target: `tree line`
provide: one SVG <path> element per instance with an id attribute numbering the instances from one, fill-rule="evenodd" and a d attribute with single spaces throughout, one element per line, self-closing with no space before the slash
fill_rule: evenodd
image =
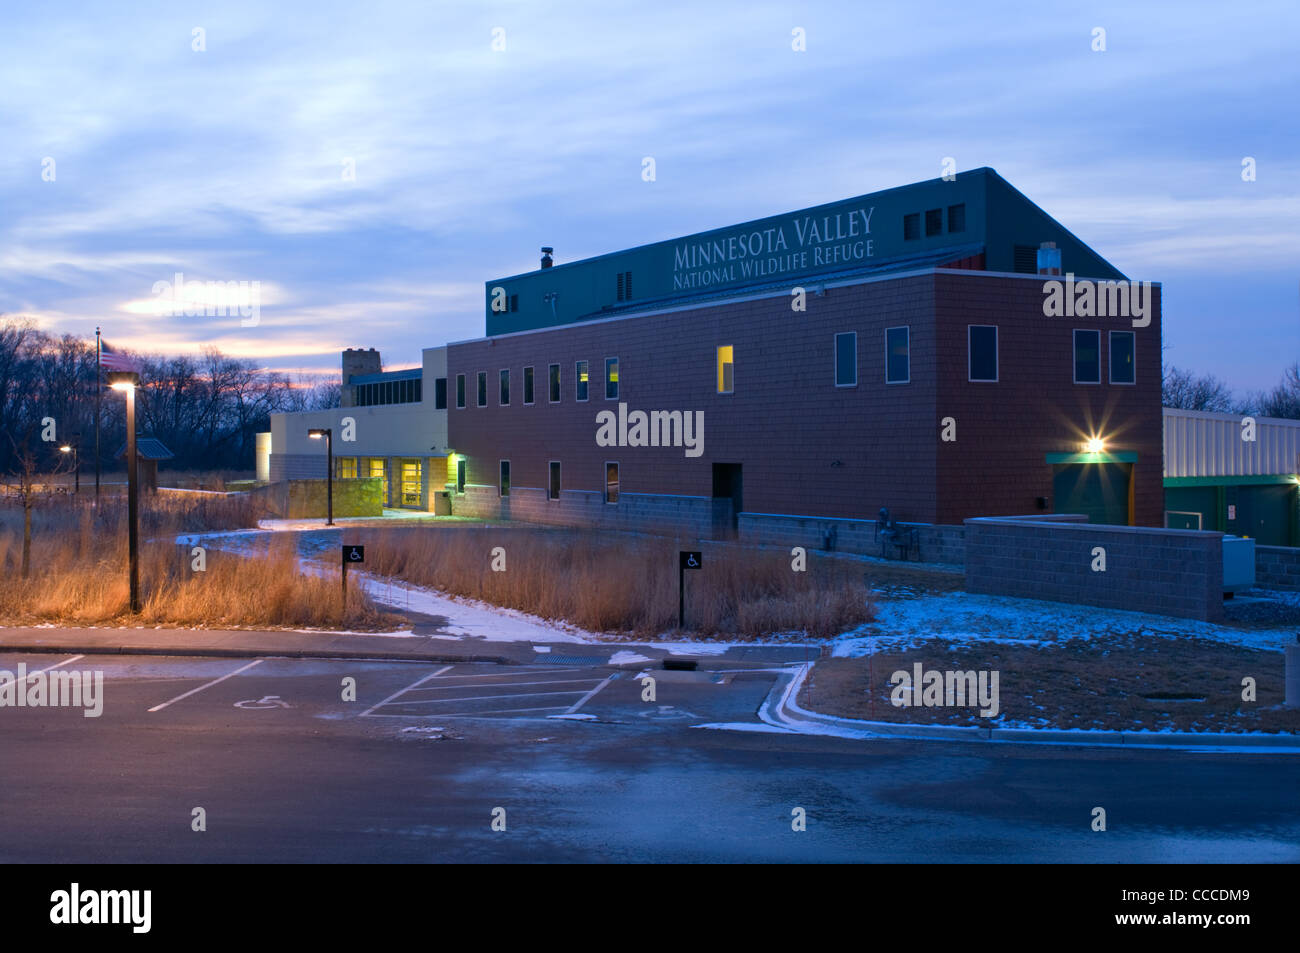
<path id="1" fill-rule="evenodd" d="M 198 354 L 168 355 L 129 353 L 140 365 L 141 384 L 137 391 L 137 432 L 159 439 L 176 456 L 166 466 L 177 469 L 253 469 L 256 433 L 269 429 L 269 414 L 339 406 L 340 381 L 313 382 L 260 368 L 252 361 L 225 356 L 215 347 L 203 347 Z M 97 382 L 95 342 L 67 334 L 58 337 L 36 328 L 34 323 L 0 317 L 0 434 L 0 470 L 13 473 L 25 451 L 44 458 L 41 465 L 52 469 L 60 461 L 58 448 L 67 441 L 78 444 L 83 475 L 93 470 Z M 100 456 L 105 470 L 120 466 L 113 456 L 125 443 L 125 400 L 105 384 L 101 399 Z"/>
<path id="2" fill-rule="evenodd" d="M 1279 418 L 1300 419 L 1300 362 L 1295 362 L 1284 371 L 1281 381 L 1271 389 L 1237 394 L 1223 381 L 1213 375 L 1196 373 L 1172 366 L 1164 369 L 1162 391 L 1163 406 L 1174 408 Z"/>

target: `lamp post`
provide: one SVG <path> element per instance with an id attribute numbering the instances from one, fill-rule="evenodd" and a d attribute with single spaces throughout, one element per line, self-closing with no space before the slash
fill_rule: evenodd
<path id="1" fill-rule="evenodd" d="M 139 589 L 138 514 L 138 468 L 135 417 L 135 391 L 140 379 L 136 372 L 120 371 L 108 374 L 112 389 L 125 392 L 126 402 L 128 500 L 128 533 L 130 600 L 131 611 L 138 613 L 141 609 Z"/>
<path id="2" fill-rule="evenodd" d="M 332 441 L 332 428 L 313 428 L 308 431 L 309 438 L 316 439 L 325 438 L 327 449 L 327 526 L 333 526 L 332 513 L 332 476 L 333 472 Z"/>
<path id="3" fill-rule="evenodd" d="M 80 433 L 75 433 L 72 440 L 60 447 L 60 451 L 64 453 L 71 453 L 73 457 L 74 471 L 74 493 L 79 495 L 79 447 Z"/>

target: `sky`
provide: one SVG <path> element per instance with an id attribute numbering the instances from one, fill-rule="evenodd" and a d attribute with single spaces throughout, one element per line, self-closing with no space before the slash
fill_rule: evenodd
<path id="1" fill-rule="evenodd" d="M 554 245 L 559 263 L 940 176 L 946 156 L 961 170 L 990 166 L 1132 278 L 1163 282 L 1165 360 L 1251 390 L 1271 387 L 1300 352 L 1300 4 L 1282 3 L 981 2 L 976 4 L 615 2 L 124 2 L 5 5 L 0 44 L 0 314 L 92 339 L 97 324 L 114 345 L 156 352 L 192 352 L 209 345 L 280 371 L 337 374 L 343 347 L 377 347 L 388 369 L 419 365 L 421 348 L 484 335 L 483 281 L 536 269 L 541 245 Z M 190 280 L 257 283 L 258 316 L 172 314 L 167 285 Z M 655 158 L 655 181 L 642 179 L 643 158 Z M 1244 158 L 1254 159 L 1255 180 L 1243 181 Z M 1096 27 L 1105 30 L 1105 51 L 1094 51 Z"/>

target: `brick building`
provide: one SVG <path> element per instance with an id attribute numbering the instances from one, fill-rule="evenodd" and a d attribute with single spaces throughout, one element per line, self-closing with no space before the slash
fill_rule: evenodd
<path id="1" fill-rule="evenodd" d="M 670 529 L 712 535 L 818 519 L 872 520 L 883 505 L 901 522 L 956 524 L 969 517 L 1037 512 L 1083 512 L 1098 522 L 1161 525 L 1163 514 L 1159 287 L 1133 283 L 988 168 L 937 180 L 564 265 L 554 265 L 549 248 L 538 271 L 486 283 L 486 337 L 447 346 L 447 429 L 455 513 L 556 523 Z"/>

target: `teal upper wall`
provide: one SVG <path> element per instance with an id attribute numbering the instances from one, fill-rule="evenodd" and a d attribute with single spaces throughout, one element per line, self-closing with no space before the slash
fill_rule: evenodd
<path id="1" fill-rule="evenodd" d="M 485 286 L 486 336 L 614 316 L 623 311 L 670 306 L 775 286 L 796 286 L 801 280 L 933 266 L 983 253 L 986 270 L 996 272 L 1037 271 L 1031 255 L 1043 241 L 1055 241 L 1062 254 L 1062 270 L 1084 278 L 1119 279 L 1126 277 L 989 168 L 979 168 L 946 181 L 939 178 L 814 207 L 490 281 Z M 905 236 L 905 218 L 915 215 L 916 237 Z"/>

